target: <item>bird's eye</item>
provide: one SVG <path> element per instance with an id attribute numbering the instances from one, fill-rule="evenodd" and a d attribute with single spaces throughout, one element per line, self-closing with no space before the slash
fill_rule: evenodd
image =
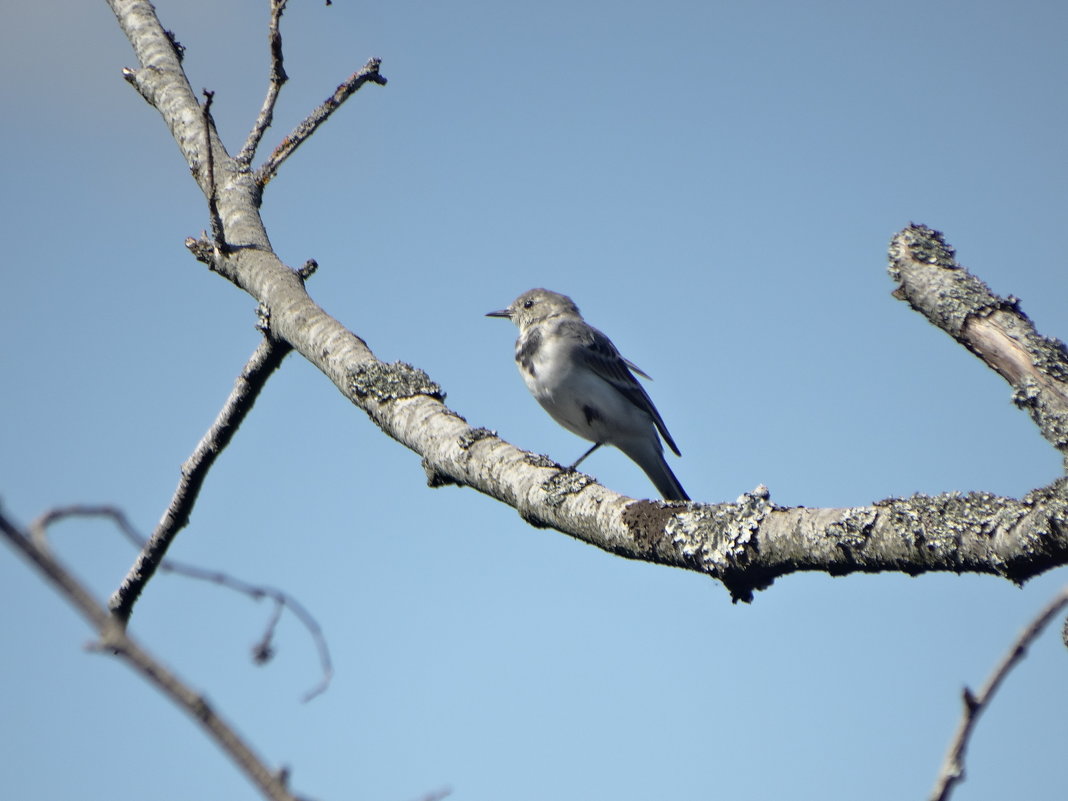
<path id="1" fill-rule="evenodd" d="M 527 309 L 531 308 L 534 304 L 534 300 L 530 299 L 527 300 L 523 302 L 523 308 Z"/>

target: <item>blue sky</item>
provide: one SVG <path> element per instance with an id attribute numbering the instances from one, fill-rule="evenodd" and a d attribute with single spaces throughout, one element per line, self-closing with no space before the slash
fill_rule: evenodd
<path id="1" fill-rule="evenodd" d="M 350 72 L 377 55 L 390 85 L 365 88 L 294 156 L 268 188 L 263 211 L 275 249 L 291 265 L 320 261 L 309 292 L 384 359 L 418 364 L 445 388 L 451 408 L 518 445 L 569 463 L 587 447 L 548 418 L 528 395 L 512 364 L 513 326 L 482 317 L 534 285 L 566 292 L 654 381 L 648 388 L 684 455 L 670 464 L 695 500 L 727 501 L 763 482 L 781 505 L 857 506 L 891 495 L 977 489 L 1017 496 L 1060 475 L 1060 459 L 1010 401 L 1009 386 L 891 294 L 884 259 L 889 237 L 912 220 L 943 230 L 962 262 L 1003 295 L 1015 294 L 1044 335 L 1068 336 L 1064 259 L 1067 6 L 1045 2 L 751 3 L 293 3 L 284 20 L 288 83 L 266 145 L 273 145 Z M 270 610 L 216 588 L 161 575 L 137 609 L 132 630 L 233 720 L 272 764 L 289 764 L 297 792 L 319 798 L 411 799 L 445 786 L 460 800 L 924 798 L 958 720 L 961 686 L 980 684 L 1020 628 L 1065 581 L 1061 570 L 1019 588 L 986 576 L 788 576 L 743 607 L 702 576 L 618 559 L 551 531 L 530 529 L 513 511 L 466 489 L 427 489 L 418 457 L 387 438 L 310 366 L 291 356 L 216 467 L 174 557 L 288 590 L 318 617 L 338 671 L 329 693 L 306 705 L 299 698 L 318 678 L 314 649 L 291 618 L 281 624 L 276 661 L 259 669 L 247 657 Z M 161 120 L 119 76 L 134 58 L 104 3 L 9 4 L 0 36 L 1 99 L 7 112 L 0 198 L 7 255 L 0 360 L 4 378 L 0 498 L 24 522 L 55 504 L 116 503 L 147 533 L 165 508 L 182 463 L 216 413 L 257 338 L 252 300 L 193 261 L 181 241 L 209 226 L 204 204 Z M 112 659 L 84 652 L 85 624 L 6 548 L 0 551 L 0 741 L 11 798 L 257 796 L 178 711 Z M 1064 649 L 1053 630 L 1036 645 L 980 724 L 957 799 L 1061 798 L 1068 714 Z M 237 151 L 261 101 L 266 72 L 265 2 L 158 1 L 159 15 L 185 46 L 191 84 L 216 91 L 213 112 L 231 152 Z M 74 522 L 54 530 L 54 548 L 104 598 L 117 584 L 134 555 L 107 524 Z M 604 448 L 583 465 L 611 489 L 643 498 L 652 487 L 620 453 Z"/>

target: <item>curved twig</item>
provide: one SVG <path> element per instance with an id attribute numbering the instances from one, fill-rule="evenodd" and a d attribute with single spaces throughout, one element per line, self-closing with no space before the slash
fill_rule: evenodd
<path id="1" fill-rule="evenodd" d="M 1057 614 L 1068 605 L 1068 587 L 1065 587 L 1028 625 L 1021 633 L 977 694 L 973 694 L 967 687 L 963 692 L 964 709 L 961 721 L 946 756 L 929 801 L 947 801 L 955 785 L 965 778 L 964 760 L 967 747 L 978 718 L 991 701 L 996 692 L 1011 670 L 1025 655 L 1028 648 Z"/>
<path id="2" fill-rule="evenodd" d="M 274 587 L 251 584 L 218 571 L 212 571 L 168 559 L 160 566 L 161 571 L 174 573 L 188 577 L 217 584 L 257 599 L 267 597 L 274 601 L 275 607 L 262 636 L 252 647 L 253 659 L 260 665 L 270 660 L 274 652 L 272 643 L 275 629 L 279 621 L 282 609 L 288 609 L 298 618 L 313 640 L 318 654 L 322 675 L 321 680 L 302 696 L 302 701 L 307 702 L 324 692 L 328 687 L 333 676 L 333 668 L 328 646 L 320 625 L 307 609 L 291 595 Z"/>
<path id="3" fill-rule="evenodd" d="M 262 636 L 252 647 L 253 659 L 257 664 L 265 664 L 274 654 L 273 637 L 283 609 L 289 609 L 298 619 L 308 632 L 318 653 L 322 674 L 321 680 L 301 697 L 306 703 L 326 690 L 333 676 L 333 668 L 328 645 L 320 625 L 311 613 L 291 595 L 277 588 L 249 583 L 222 572 L 209 570 L 170 559 L 163 559 L 158 566 L 158 570 L 216 584 L 248 596 L 254 600 L 269 598 L 274 601 L 274 609 Z M 71 505 L 48 510 L 28 526 L 33 541 L 38 547 L 47 548 L 46 533 L 49 526 L 68 517 L 106 517 L 113 521 L 127 540 L 142 550 L 146 545 L 146 540 L 136 530 L 121 509 L 106 505 Z"/>
<path id="4" fill-rule="evenodd" d="M 288 790 L 281 775 L 270 770 L 264 762 L 204 697 L 195 691 L 126 633 L 123 627 L 51 553 L 0 511 L 0 533 L 19 551 L 73 604 L 99 635 L 97 650 L 114 654 L 127 663 L 201 725 L 213 741 L 242 771 L 266 798 L 276 801 L 299 801 Z"/>

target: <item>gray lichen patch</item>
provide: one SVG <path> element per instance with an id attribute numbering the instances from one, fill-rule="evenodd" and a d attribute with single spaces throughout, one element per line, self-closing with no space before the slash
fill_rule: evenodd
<path id="1" fill-rule="evenodd" d="M 540 454 L 535 454 L 531 452 L 526 452 L 524 456 L 524 461 L 531 466 L 540 467 L 560 467 L 560 465 L 552 459 L 546 455 Z"/>
<path id="2" fill-rule="evenodd" d="M 881 514 L 887 515 L 889 524 L 911 546 L 914 561 L 916 556 L 941 566 L 957 564 L 961 570 L 977 559 L 989 563 L 993 536 L 1011 529 L 1025 513 L 1021 504 L 984 492 L 950 493 L 934 497 L 919 494 L 906 499 L 893 499 L 875 504 Z"/>
<path id="3" fill-rule="evenodd" d="M 697 507 L 689 514 L 672 517 L 664 532 L 669 535 L 678 552 L 688 559 L 698 561 L 710 575 L 722 578 L 733 569 L 746 566 L 758 548 L 757 536 L 761 524 L 767 514 L 776 508 L 770 501 L 770 493 L 766 487 L 761 486 L 743 495 L 733 504 L 721 504 Z"/>
<path id="4" fill-rule="evenodd" d="M 874 525 L 878 516 L 877 512 L 869 507 L 858 507 L 843 510 L 843 515 L 827 526 L 824 532 L 825 536 L 835 539 L 840 548 L 848 549 L 852 553 L 862 550 L 869 540 Z"/>
<path id="5" fill-rule="evenodd" d="M 955 254 L 955 249 L 946 242 L 941 232 L 921 224 L 909 223 L 911 224 L 892 239 L 889 252 L 891 262 L 890 273 L 893 280 L 900 280 L 900 276 L 894 272 L 894 263 L 903 259 L 909 259 L 949 269 L 959 269 Z"/>
<path id="6" fill-rule="evenodd" d="M 543 491 L 547 494 L 546 503 L 550 508 L 558 508 L 569 497 L 579 492 L 587 486 L 597 484 L 595 480 L 586 474 L 573 470 L 562 469 L 541 484 Z"/>
<path id="7" fill-rule="evenodd" d="M 1021 501 L 1021 518 L 1026 511 L 1036 508 L 1042 509 L 1045 517 L 1044 524 L 1036 527 L 1036 536 L 1044 536 L 1050 534 L 1063 535 L 1068 529 L 1068 478 L 1060 478 L 1049 486 L 1030 491 Z"/>
<path id="8" fill-rule="evenodd" d="M 1059 339 L 1040 336 L 1036 334 L 1026 342 L 1027 348 L 1036 369 L 1040 372 L 1062 383 L 1068 383 L 1068 350 L 1063 342 Z"/>
<path id="9" fill-rule="evenodd" d="M 371 396 L 380 402 L 384 402 L 424 395 L 441 401 L 445 400 L 445 394 L 439 385 L 432 381 L 424 371 L 404 362 L 387 363 L 376 361 L 361 363 L 350 375 L 349 385 L 352 392 L 360 397 Z"/>
<path id="10" fill-rule="evenodd" d="M 484 439 L 497 437 L 497 432 L 483 427 L 470 428 L 461 435 L 458 439 L 458 443 L 461 449 L 466 450 L 470 449 L 474 444 Z"/>
<path id="11" fill-rule="evenodd" d="M 937 325 L 955 337 L 959 337 L 967 320 L 972 316 L 988 314 L 991 309 L 1006 307 L 1006 301 L 992 294 L 988 286 L 957 264 L 954 249 L 946 243 L 941 233 L 926 226 L 912 224 L 892 238 L 890 246 L 888 272 L 892 279 L 900 284 L 894 295 L 907 301 Z"/>
<path id="12" fill-rule="evenodd" d="M 1028 412 L 1041 431 L 1044 438 L 1064 453 L 1065 459 L 1068 464 L 1068 412 L 1056 394 L 1047 392 L 1045 387 L 1031 376 L 1025 376 L 1014 389 L 1012 400 L 1017 407 Z"/>

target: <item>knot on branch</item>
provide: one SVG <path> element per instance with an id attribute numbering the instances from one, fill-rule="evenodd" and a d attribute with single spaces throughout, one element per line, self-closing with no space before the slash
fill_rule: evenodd
<path id="1" fill-rule="evenodd" d="M 421 464 L 427 477 L 427 486 L 432 489 L 447 486 L 461 486 L 460 482 L 451 476 L 437 468 L 429 458 L 423 457 Z"/>

